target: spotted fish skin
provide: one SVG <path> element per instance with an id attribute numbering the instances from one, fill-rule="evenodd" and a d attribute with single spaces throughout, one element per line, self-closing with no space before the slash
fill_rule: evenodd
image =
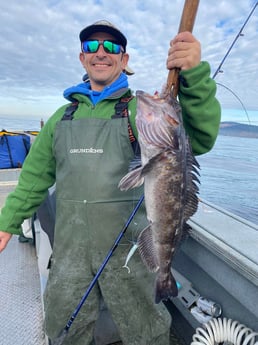
<path id="1" fill-rule="evenodd" d="M 119 183 L 119 189 L 126 190 L 139 186 L 144 182 L 144 193 L 147 216 L 149 224 L 139 235 L 137 241 L 140 254 L 143 261 L 149 270 L 156 273 L 155 302 L 158 303 L 162 300 L 177 296 L 178 290 L 176 282 L 171 272 L 172 259 L 182 237 L 188 228 L 187 221 L 197 210 L 198 204 L 199 165 L 192 153 L 190 143 L 183 126 L 181 108 L 177 100 L 169 94 L 156 95 L 152 96 L 142 91 L 137 91 L 137 109 L 136 124 L 138 132 L 138 139 L 141 150 L 141 166 L 129 172 Z"/>

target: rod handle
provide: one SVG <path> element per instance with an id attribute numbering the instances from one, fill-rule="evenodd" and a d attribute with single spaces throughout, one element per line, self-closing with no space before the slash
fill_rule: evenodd
<path id="1" fill-rule="evenodd" d="M 185 0 L 184 6 L 178 31 L 178 33 L 186 31 L 192 32 L 197 12 L 199 3 L 199 0 Z M 169 71 L 167 81 L 167 90 L 172 91 L 172 96 L 176 97 L 178 93 L 179 83 L 179 73 L 180 69 L 178 68 L 173 68 L 173 69 Z"/>

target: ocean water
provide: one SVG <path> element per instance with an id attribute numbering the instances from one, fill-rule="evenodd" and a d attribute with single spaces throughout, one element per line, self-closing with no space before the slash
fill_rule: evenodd
<path id="1" fill-rule="evenodd" d="M 200 197 L 248 220 L 258 224 L 258 139 L 225 136 L 219 135 L 212 150 L 208 153 L 198 157 L 197 159 L 201 167 L 200 174 L 201 174 Z"/>
<path id="2" fill-rule="evenodd" d="M 35 119 L 20 117 L 22 118 L 5 117 L 1 117 L 0 115 L 0 130 L 13 131 L 18 131 L 22 130 L 27 131 L 39 131 L 41 127 L 40 126 L 40 120 L 39 118 Z"/>
<path id="3" fill-rule="evenodd" d="M 200 174 L 200 198 L 208 201 L 214 204 L 238 215 L 258 225 L 258 139 L 223 136 L 219 135 L 213 149 L 208 153 L 197 157 L 201 167 Z M 40 119 L 17 119 L 4 117 L 0 117 L 0 129 L 10 130 L 40 130 Z"/>

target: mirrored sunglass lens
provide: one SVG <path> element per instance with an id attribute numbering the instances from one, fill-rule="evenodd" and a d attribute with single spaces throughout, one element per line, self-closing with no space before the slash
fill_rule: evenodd
<path id="1" fill-rule="evenodd" d="M 90 40 L 88 41 L 84 41 L 82 44 L 82 48 L 83 52 L 88 53 L 94 53 L 98 51 L 100 45 L 103 45 L 104 49 L 107 53 L 114 54 L 119 54 L 121 51 L 121 47 L 120 45 L 107 40 L 103 41 L 103 42 L 96 40 Z"/>
<path id="2" fill-rule="evenodd" d="M 96 39 L 95 41 L 87 41 L 83 42 L 83 51 L 87 53 L 93 53 L 97 51 L 99 47 L 99 43 Z"/>
<path id="3" fill-rule="evenodd" d="M 103 44 L 104 48 L 108 53 L 115 54 L 119 54 L 120 52 L 120 45 L 117 44 L 109 41 L 104 41 Z"/>

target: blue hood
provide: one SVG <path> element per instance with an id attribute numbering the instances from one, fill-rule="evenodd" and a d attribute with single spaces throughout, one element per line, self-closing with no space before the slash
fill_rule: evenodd
<path id="1" fill-rule="evenodd" d="M 102 91 L 97 91 L 91 90 L 90 86 L 90 82 L 82 83 L 78 84 L 77 86 L 73 86 L 65 90 L 63 94 L 64 98 L 72 102 L 74 101 L 73 94 L 82 94 L 88 96 L 91 100 L 94 105 L 113 94 L 117 91 L 123 88 L 128 88 L 128 79 L 126 74 L 122 72 L 117 80 L 110 85 L 105 87 Z"/>

